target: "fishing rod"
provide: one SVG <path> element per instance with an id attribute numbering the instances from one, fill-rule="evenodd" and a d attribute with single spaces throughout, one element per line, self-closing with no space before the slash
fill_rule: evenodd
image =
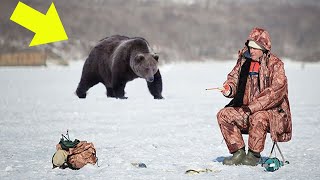
<path id="1" fill-rule="evenodd" d="M 225 89 L 222 87 L 215 87 L 213 88 L 208 88 L 204 90 L 217 90 L 221 91 Z"/>

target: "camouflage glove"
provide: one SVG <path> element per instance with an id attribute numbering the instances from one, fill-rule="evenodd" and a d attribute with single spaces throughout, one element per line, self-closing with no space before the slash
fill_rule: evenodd
<path id="1" fill-rule="evenodd" d="M 224 84 L 222 90 L 221 91 L 224 96 L 227 97 L 231 95 L 231 89 L 230 85 L 226 84 Z"/>

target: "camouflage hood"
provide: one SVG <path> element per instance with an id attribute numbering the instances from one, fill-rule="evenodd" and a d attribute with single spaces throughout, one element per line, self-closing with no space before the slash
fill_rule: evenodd
<path id="1" fill-rule="evenodd" d="M 271 41 L 269 33 L 265 30 L 261 28 L 256 27 L 252 29 L 249 35 L 247 43 L 251 40 L 256 42 L 259 45 L 269 51 L 271 50 Z"/>

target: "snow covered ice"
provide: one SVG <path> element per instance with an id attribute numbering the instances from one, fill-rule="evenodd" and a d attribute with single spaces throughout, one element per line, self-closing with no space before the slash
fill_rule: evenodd
<path id="1" fill-rule="evenodd" d="M 224 142 L 217 123 L 216 114 L 230 99 L 224 98 L 218 91 L 205 91 L 206 88 L 221 86 L 235 61 L 221 62 L 188 63 L 165 65 L 160 68 L 163 78 L 165 100 L 154 100 L 148 91 L 146 82 L 141 79 L 127 83 L 126 92 L 127 100 L 118 100 L 105 97 L 105 87 L 101 84 L 90 89 L 86 99 L 79 99 L 74 93 L 80 78 L 83 61 L 67 67 L 50 66 L 46 67 L 0 67 L 0 150 L 1 154 L 0 163 L 0 179 L 134 179 L 269 179 L 273 178 L 282 179 L 320 179 L 319 162 L 320 113 L 319 90 L 320 64 L 306 64 L 303 69 L 300 63 L 285 61 L 285 67 L 289 85 L 289 98 L 291 106 L 293 125 L 293 137 L 291 141 L 286 143 L 278 143 L 289 164 L 272 173 L 265 172 L 263 167 L 231 166 L 222 166 L 221 159 L 230 155 Z M 70 137 L 93 142 L 96 148 L 100 167 L 88 165 L 77 171 L 70 170 L 52 169 L 51 159 L 61 135 L 68 129 Z M 209 168 L 216 171 L 195 175 L 189 175 L 183 174 L 187 169 Z M 271 140 L 268 133 L 265 149 L 262 153 L 264 157 L 268 156 L 272 146 Z M 148 168 L 137 168 L 130 163 L 144 163 Z"/>

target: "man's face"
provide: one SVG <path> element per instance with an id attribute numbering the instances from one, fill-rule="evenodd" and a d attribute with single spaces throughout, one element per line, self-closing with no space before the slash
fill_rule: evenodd
<path id="1" fill-rule="evenodd" d="M 250 47 L 250 53 L 252 60 L 257 61 L 259 61 L 260 57 L 263 55 L 263 51 L 262 50 Z"/>

